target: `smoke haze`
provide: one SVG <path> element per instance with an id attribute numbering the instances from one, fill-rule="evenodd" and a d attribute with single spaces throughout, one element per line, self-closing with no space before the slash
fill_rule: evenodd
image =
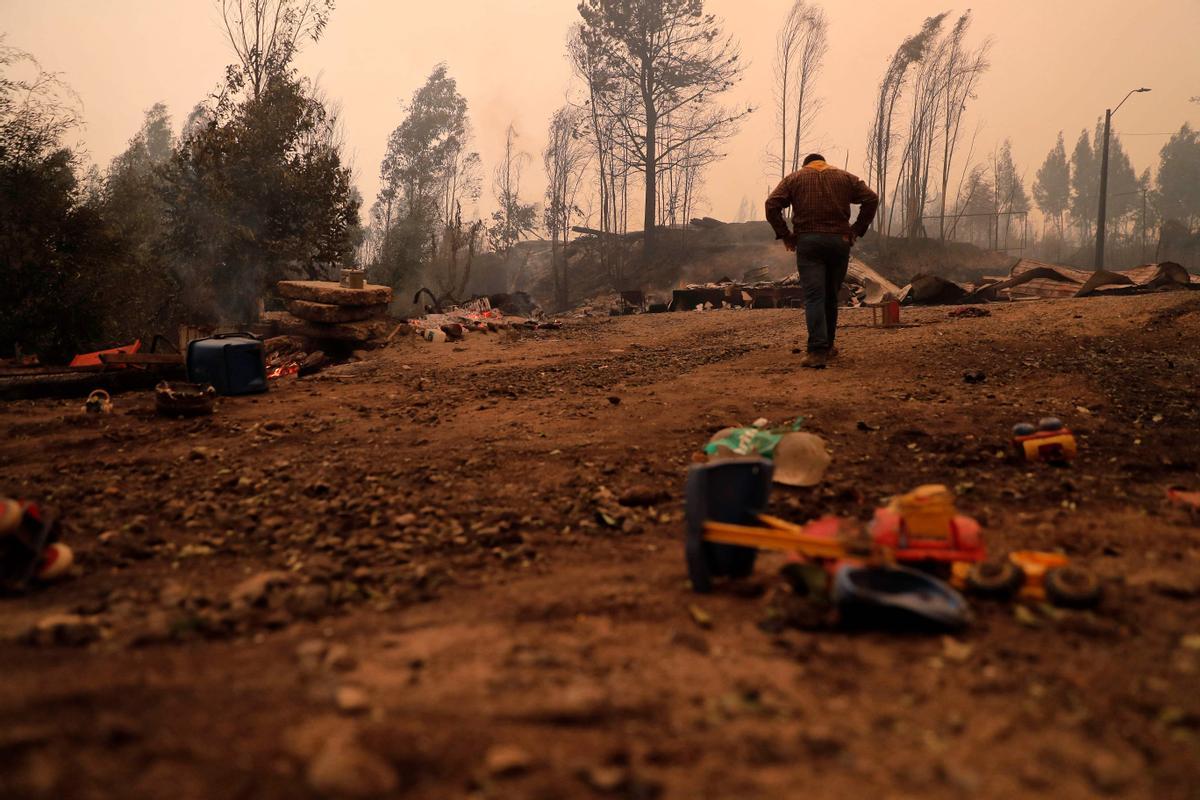
<path id="1" fill-rule="evenodd" d="M 386 138 L 402 117 L 401 107 L 439 61 L 445 61 L 469 103 L 476 144 L 488 178 L 501 152 L 506 125 L 516 122 L 520 147 L 535 156 L 522 186 L 525 200 L 539 200 L 543 183 L 538 155 L 545 142 L 545 126 L 573 83 L 564 48 L 567 31 L 578 19 L 573 0 L 469 0 L 455 4 L 340 0 L 322 40 L 303 49 L 297 65 L 341 105 L 349 158 L 367 208 L 375 197 Z M 1200 94 L 1199 3 L 1194 0 L 1146 0 L 1135 6 L 1116 0 L 976 0 L 971 41 L 993 34 L 992 64 L 969 111 L 963 155 L 976 124 L 982 124 L 974 152 L 977 160 L 1008 137 L 1027 186 L 1061 129 L 1069 146 L 1131 88 L 1149 85 L 1154 93 L 1133 97 L 1113 122 L 1137 171 L 1157 165 L 1159 149 L 1185 120 L 1200 126 L 1200 106 L 1188 99 Z M 6 43 L 33 53 L 50 71 L 57 71 L 83 97 L 86 126 L 80 136 L 92 159 L 102 167 L 125 146 L 153 102 L 167 102 L 177 129 L 193 106 L 216 87 L 232 58 L 213 4 L 200 0 L 4 0 Z M 925 17 L 950 8 L 946 2 L 865 0 L 853 4 L 827 2 L 830 48 L 817 88 L 825 103 L 806 149 L 820 149 L 833 162 L 861 172 L 874 88 L 889 58 L 902 38 L 916 31 Z M 758 109 L 727 148 L 728 158 L 709 169 L 702 212 L 731 220 L 746 196 L 756 210 L 772 181 L 765 154 L 775 144 L 772 75 L 775 33 L 790 3 L 785 0 L 708 0 L 706 7 L 726 20 L 726 30 L 739 41 L 749 69 L 727 102 L 754 105 Z M 480 211 L 486 214 L 493 202 L 487 180 Z"/>

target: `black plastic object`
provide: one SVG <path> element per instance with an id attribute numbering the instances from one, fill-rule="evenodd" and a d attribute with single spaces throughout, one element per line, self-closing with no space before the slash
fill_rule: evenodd
<path id="1" fill-rule="evenodd" d="M 685 552 L 689 575 L 694 591 L 702 593 L 711 592 L 713 577 L 746 577 L 753 572 L 757 552 L 755 548 L 704 541 L 704 524 L 706 520 L 748 525 L 757 524 L 757 515 L 766 508 L 772 481 L 773 465 L 766 459 L 748 458 L 724 460 L 690 467 L 685 487 L 687 528 Z"/>
<path id="2" fill-rule="evenodd" d="M 834 578 L 833 597 L 837 606 L 841 623 L 848 627 L 909 631 L 960 629 L 970 621 L 969 607 L 963 597 L 946 583 L 926 573 L 900 566 L 863 566 L 846 564 L 839 567 Z"/>
<path id="3" fill-rule="evenodd" d="M 0 533 L 0 594 L 18 594 L 28 589 L 40 567 L 45 549 L 58 539 L 59 529 L 58 518 L 54 511 L 33 502 L 21 502 L 21 519 L 11 530 Z"/>
<path id="4" fill-rule="evenodd" d="M 190 341 L 187 350 L 187 375 L 190 382 L 203 385 L 212 385 L 218 394 L 223 396 L 259 393 L 268 391 L 263 343 L 260 339 L 248 333 L 231 333 Z"/>

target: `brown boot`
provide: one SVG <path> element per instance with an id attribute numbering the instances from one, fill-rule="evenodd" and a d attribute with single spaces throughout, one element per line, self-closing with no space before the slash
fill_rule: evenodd
<path id="1" fill-rule="evenodd" d="M 828 359 L 828 353 L 824 351 L 810 351 L 805 356 L 801 362 L 801 366 L 805 368 L 818 369 L 822 369 L 826 367 Z"/>

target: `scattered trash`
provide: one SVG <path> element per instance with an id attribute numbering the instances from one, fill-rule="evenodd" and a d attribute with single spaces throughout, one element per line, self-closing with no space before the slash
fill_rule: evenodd
<path id="1" fill-rule="evenodd" d="M 703 452 L 711 458 L 725 458 L 755 456 L 769 457 L 782 438 L 782 434 L 755 427 L 745 428 L 730 427 L 717 432 L 703 448 Z"/>
<path id="2" fill-rule="evenodd" d="M 963 373 L 963 381 L 969 384 L 978 384 L 986 381 L 986 374 L 981 370 L 971 370 Z"/>
<path id="3" fill-rule="evenodd" d="M 155 392 L 156 410 L 160 415 L 185 417 L 213 414 L 217 392 L 213 386 L 194 383 L 174 382 L 163 381 L 157 385 Z"/>
<path id="4" fill-rule="evenodd" d="M 702 450 L 711 461 L 733 458 L 760 457 L 771 459 L 775 464 L 774 481 L 786 485 L 804 487 L 820 484 L 832 460 L 824 440 L 815 434 L 798 432 L 798 428 L 803 424 L 803 418 L 799 418 L 789 426 L 771 429 L 766 419 L 757 419 L 752 427 L 734 427 L 723 429 L 714 435 Z"/>
<path id="5" fill-rule="evenodd" d="M 96 389 L 90 393 L 82 407 L 82 411 L 86 413 L 111 413 L 113 406 L 109 393 L 102 389 Z"/>
<path id="6" fill-rule="evenodd" d="M 974 647 L 968 643 L 960 641 L 950 636 L 944 636 L 942 640 L 943 646 L 943 657 L 950 661 L 957 663 L 964 663 L 969 660 L 974 651 Z"/>
<path id="7" fill-rule="evenodd" d="M 60 530 L 58 518 L 54 511 L 35 502 L 0 498 L 0 593 L 8 594 L 25 592 L 36 582 L 52 581 L 65 575 L 74 561 L 73 551 L 67 545 L 58 541 Z"/>
<path id="8" fill-rule="evenodd" d="M 856 424 L 856 428 L 861 431 L 868 432 L 876 432 L 880 430 L 879 426 L 873 425 L 862 420 L 859 420 Z"/>
<path id="9" fill-rule="evenodd" d="M 977 306 L 965 306 L 953 310 L 949 312 L 948 316 L 952 318 L 986 317 L 991 316 L 991 311 Z"/>
<path id="10" fill-rule="evenodd" d="M 1021 604 L 1016 604 L 1013 609 L 1013 614 L 1016 621 L 1021 625 L 1032 628 L 1037 628 L 1042 626 L 1042 620 L 1026 606 Z"/>
<path id="11" fill-rule="evenodd" d="M 1040 461 L 1049 463 L 1064 464 L 1073 459 L 1077 453 L 1077 444 L 1074 436 L 1059 418 L 1047 417 L 1040 420 L 1036 427 L 1029 423 L 1018 423 L 1012 430 L 1013 444 L 1019 455 L 1027 461 Z"/>
<path id="12" fill-rule="evenodd" d="M 710 614 L 695 604 L 690 604 L 688 607 L 689 614 L 696 625 L 704 629 L 711 629 L 713 626 L 713 620 Z"/>

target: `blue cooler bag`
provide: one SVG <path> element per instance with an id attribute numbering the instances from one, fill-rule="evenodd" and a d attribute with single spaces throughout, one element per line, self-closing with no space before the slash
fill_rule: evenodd
<path id="1" fill-rule="evenodd" d="M 219 395 L 239 395 L 265 392 L 268 388 L 263 342 L 249 333 L 229 333 L 191 341 L 188 345 L 186 361 L 188 380 L 201 385 L 212 385 Z"/>

